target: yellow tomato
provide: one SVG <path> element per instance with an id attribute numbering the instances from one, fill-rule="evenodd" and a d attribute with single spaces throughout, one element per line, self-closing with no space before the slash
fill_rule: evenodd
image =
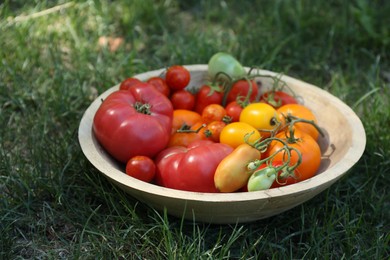
<path id="1" fill-rule="evenodd" d="M 248 123 L 259 131 L 260 131 L 261 135 L 265 137 L 270 136 L 271 131 L 275 130 L 280 125 L 278 114 L 274 108 L 270 105 L 265 103 L 258 102 L 256 103 L 252 103 L 245 107 L 241 112 L 239 121 L 242 122 Z"/>
<path id="2" fill-rule="evenodd" d="M 261 138 L 259 131 L 249 124 L 248 124 L 244 122 L 234 122 L 225 126 L 222 130 L 220 136 L 220 143 L 228 144 L 229 145 L 234 148 L 238 147 L 241 144 L 245 143 L 245 136 L 248 135 L 248 144 L 252 144 Z"/>

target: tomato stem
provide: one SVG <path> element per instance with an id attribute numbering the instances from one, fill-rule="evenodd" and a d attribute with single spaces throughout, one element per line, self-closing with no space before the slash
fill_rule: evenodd
<path id="1" fill-rule="evenodd" d="M 175 132 L 180 133 L 198 133 L 202 128 L 206 127 L 206 124 L 203 124 L 198 128 L 194 130 L 190 129 L 190 126 L 189 126 L 185 124 L 183 124 L 181 128 L 180 128 Z"/>

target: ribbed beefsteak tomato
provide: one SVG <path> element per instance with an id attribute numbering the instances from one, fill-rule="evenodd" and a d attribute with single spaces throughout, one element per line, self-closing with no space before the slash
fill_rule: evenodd
<path id="1" fill-rule="evenodd" d="M 167 146 L 170 136 L 172 126 L 173 108 L 171 103 L 168 98 L 151 85 L 147 83 L 139 83 L 132 86 L 127 90 L 119 90 L 112 93 L 104 100 L 94 116 L 93 125 L 93 131 L 98 141 L 106 150 L 111 155 L 119 161 L 126 163 L 130 158 L 140 155 L 153 157 Z"/>

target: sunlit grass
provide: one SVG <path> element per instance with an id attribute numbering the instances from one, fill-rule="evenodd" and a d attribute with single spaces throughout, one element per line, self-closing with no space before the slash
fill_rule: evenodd
<path id="1" fill-rule="evenodd" d="M 0 4 L 0 164 L 0 258 L 105 258 L 152 259 L 161 258 L 214 259 L 218 258 L 261 259 L 269 258 L 278 259 L 385 259 L 389 254 L 389 171 L 390 79 L 389 49 L 390 39 L 390 4 L 385 1 L 232 1 L 91 1 L 6 1 Z M 256 66 L 290 75 L 324 88 L 350 105 L 362 119 L 367 135 L 367 148 L 361 159 L 349 173 L 329 189 L 306 203 L 277 216 L 253 223 L 236 225 L 210 225 L 174 218 L 137 201 L 108 182 L 83 156 L 77 141 L 77 128 L 85 110 L 97 95 L 130 75 L 175 64 L 205 64 L 213 53 L 221 50 L 232 53 L 246 66 Z M 109 46 L 98 45 L 101 37 L 121 38 L 123 42 L 114 52 Z"/>

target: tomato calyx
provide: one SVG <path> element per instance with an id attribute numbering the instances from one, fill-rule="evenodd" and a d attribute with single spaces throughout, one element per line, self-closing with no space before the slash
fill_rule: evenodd
<path id="1" fill-rule="evenodd" d="M 151 115 L 151 110 L 150 112 L 151 106 L 151 105 L 147 103 L 143 103 L 138 101 L 136 102 L 135 102 L 133 106 L 135 110 L 139 113 L 147 115 Z"/>

